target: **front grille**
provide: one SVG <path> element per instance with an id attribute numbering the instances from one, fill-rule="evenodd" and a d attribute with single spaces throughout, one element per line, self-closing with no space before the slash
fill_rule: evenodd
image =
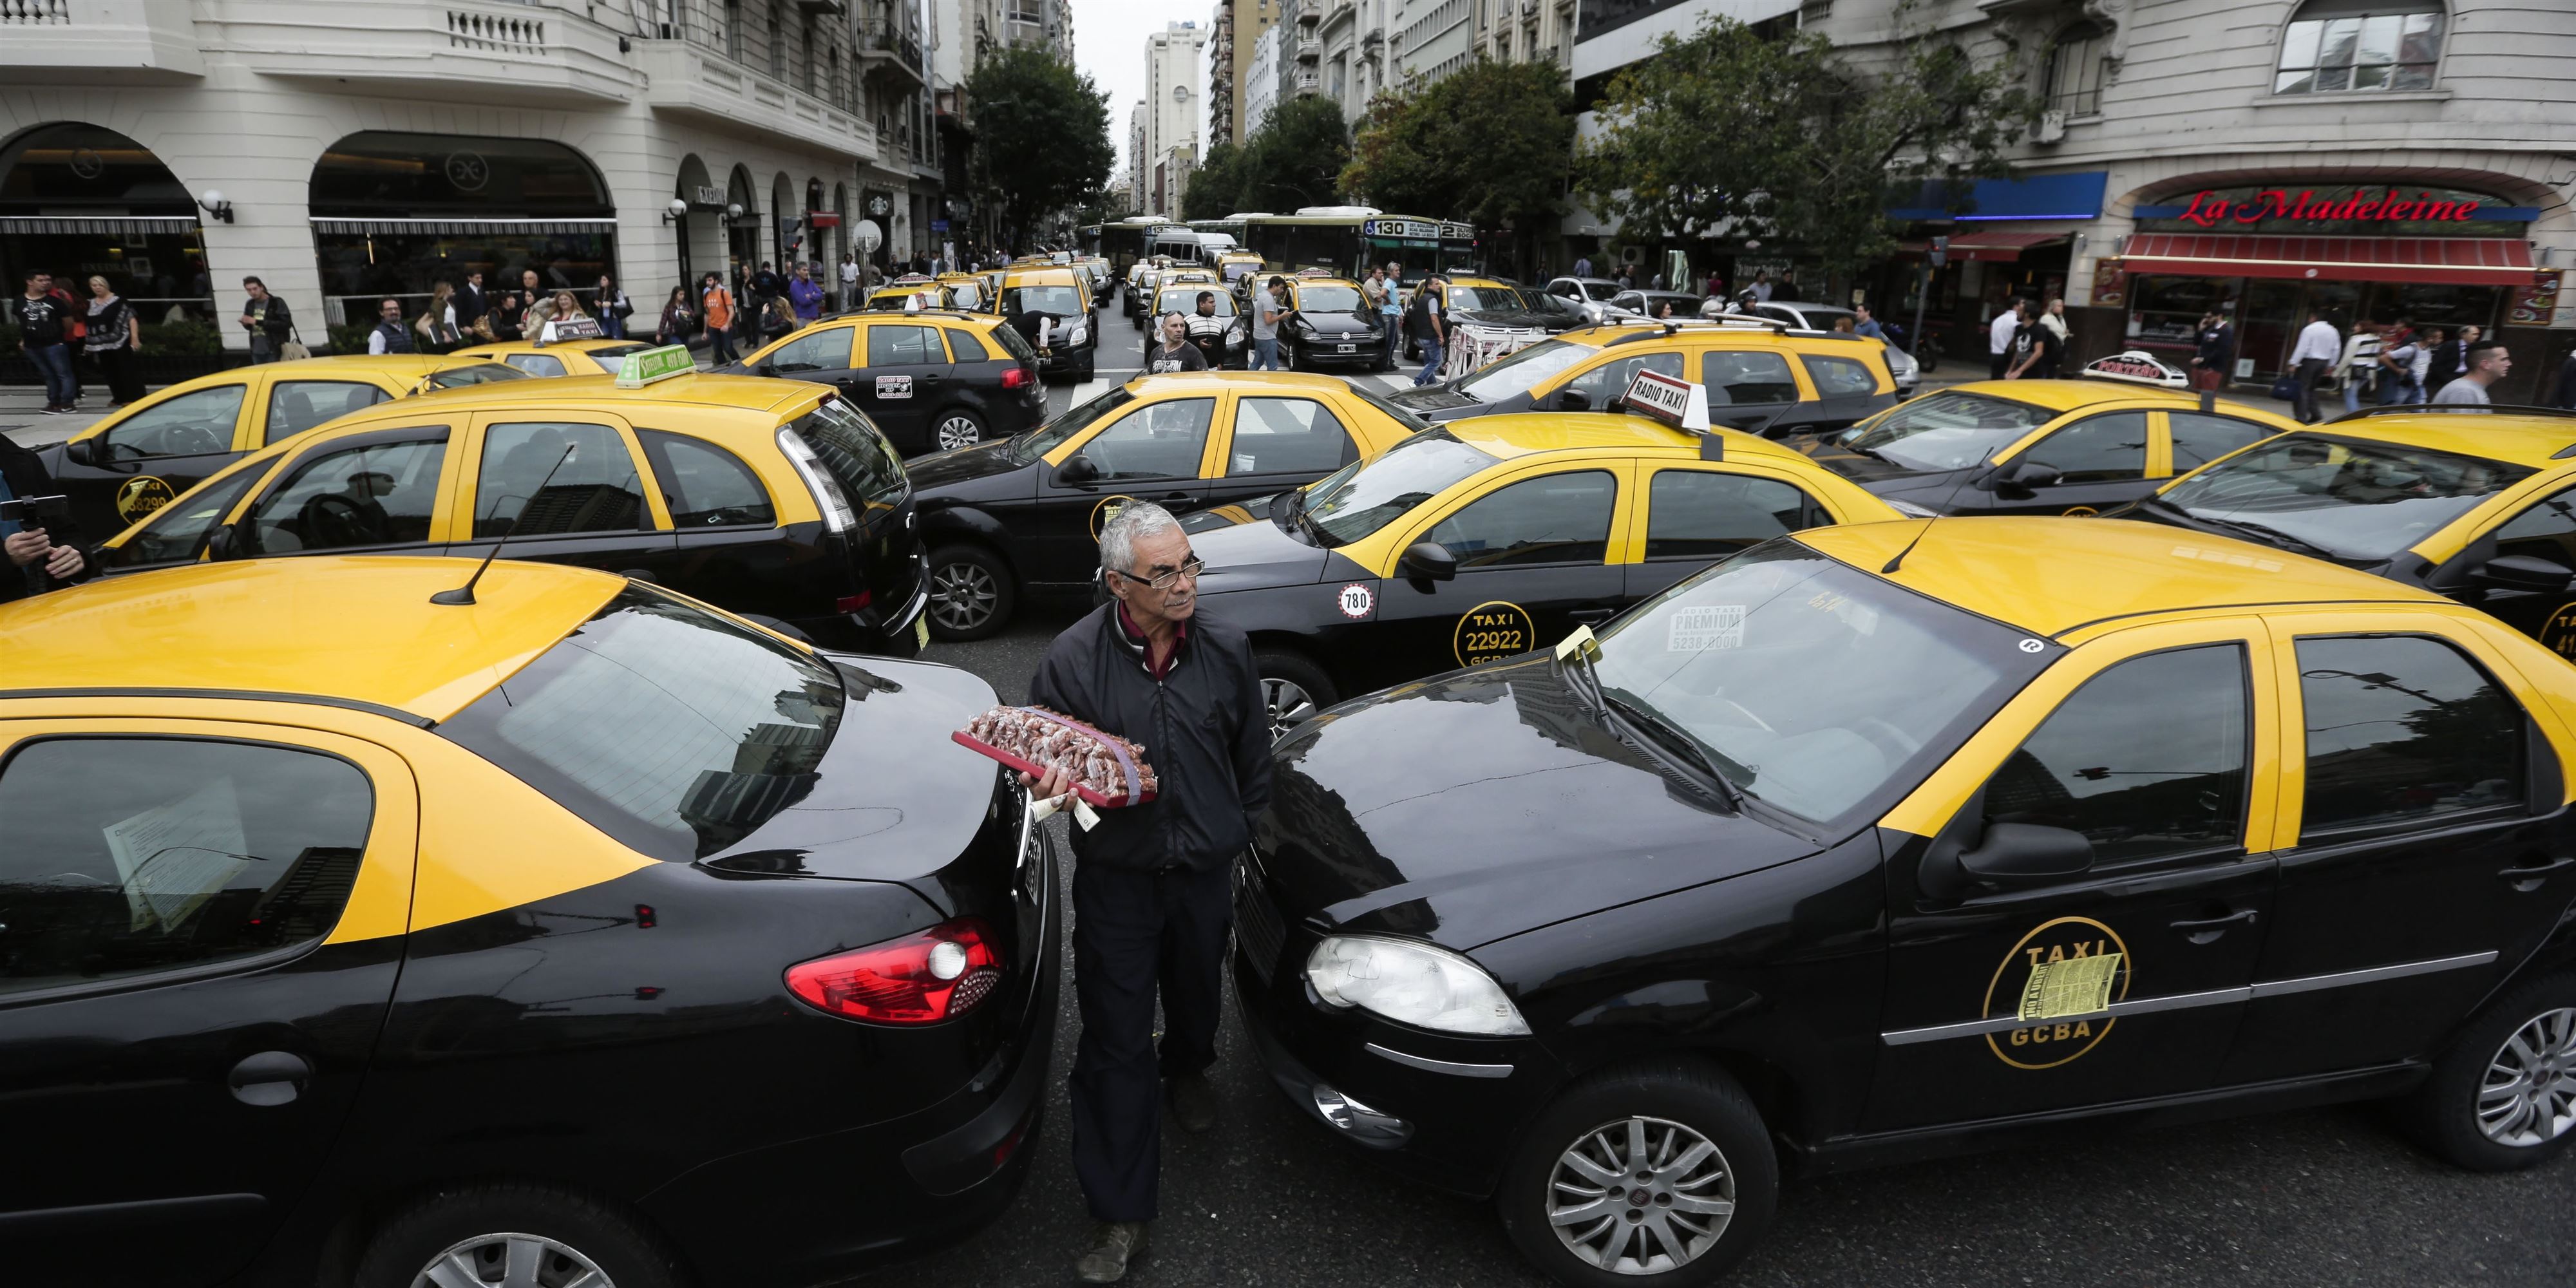
<path id="1" fill-rule="evenodd" d="M 1236 868 L 1235 893 L 1236 933 L 1238 941 L 1257 976 L 1266 985 L 1275 972 L 1285 936 L 1284 927 L 1277 909 L 1261 890 L 1259 878 L 1242 865 Z"/>

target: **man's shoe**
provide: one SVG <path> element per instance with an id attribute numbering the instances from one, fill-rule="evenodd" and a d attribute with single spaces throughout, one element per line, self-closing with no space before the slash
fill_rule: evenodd
<path id="1" fill-rule="evenodd" d="M 1083 1283 L 1115 1283 L 1123 1280 L 1132 1262 L 1146 1252 L 1148 1245 L 1148 1228 L 1145 1222 L 1109 1222 L 1101 1224 L 1092 1248 L 1079 1258 L 1075 1266 L 1077 1278 Z"/>
<path id="2" fill-rule="evenodd" d="M 1174 1076 L 1168 1080 L 1168 1095 L 1174 1118 L 1191 1135 L 1203 1134 L 1215 1126 L 1217 1115 L 1216 1102 L 1205 1074 L 1199 1073 Z"/>

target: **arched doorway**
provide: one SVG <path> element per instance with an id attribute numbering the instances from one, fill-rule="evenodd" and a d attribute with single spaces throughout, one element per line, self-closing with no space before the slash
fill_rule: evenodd
<path id="1" fill-rule="evenodd" d="M 474 272 L 484 273 L 486 290 L 496 294 L 519 289 L 526 271 L 537 273 L 539 291 L 572 290 L 588 303 L 602 275 L 616 273 L 614 203 L 600 174 L 578 151 L 546 140 L 367 131 L 345 137 L 324 151 L 310 182 L 312 225 L 329 323 L 363 325 L 381 297 L 403 298 L 408 311 L 425 305 L 437 281 L 461 282 Z"/>
<path id="2" fill-rule="evenodd" d="M 739 292 L 743 279 L 757 268 L 761 252 L 760 215 L 759 204 L 748 170 L 738 165 L 732 171 L 728 185 L 728 252 L 731 263 L 727 284 Z"/>
<path id="3" fill-rule="evenodd" d="M 684 155 L 679 165 L 673 193 L 674 198 L 685 206 L 687 211 L 673 218 L 676 268 L 680 284 L 693 286 L 700 272 L 713 267 L 722 256 L 723 189 L 715 185 L 703 161 L 693 153 Z"/>
<path id="4" fill-rule="evenodd" d="M 790 271 L 795 254 L 794 247 L 798 239 L 799 220 L 795 206 L 794 190 L 787 175 L 781 172 L 774 176 L 772 187 L 773 245 L 776 249 L 775 262 L 777 270 L 783 275 Z"/>
<path id="5" fill-rule="evenodd" d="M 205 260 L 196 201 L 151 151 L 115 131 L 84 123 L 66 122 L 33 127 L 0 146 L 0 271 L 11 294 L 22 289 L 24 272 L 48 271 L 77 298 L 87 297 L 86 278 L 101 275 L 145 317 L 144 351 L 180 343 L 193 331 L 216 326 L 214 292 Z M 164 331 L 175 324 L 189 331 Z"/>

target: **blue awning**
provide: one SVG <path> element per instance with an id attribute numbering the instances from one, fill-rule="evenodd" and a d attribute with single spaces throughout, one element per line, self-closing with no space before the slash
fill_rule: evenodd
<path id="1" fill-rule="evenodd" d="M 1887 213 L 1894 219 L 1909 221 L 2086 220 L 2100 217 L 2108 175 L 2106 170 L 2028 176 L 2017 180 L 1976 180 L 1954 213 L 1947 186 L 1937 181 L 1924 183 L 1906 205 L 1891 207 Z"/>

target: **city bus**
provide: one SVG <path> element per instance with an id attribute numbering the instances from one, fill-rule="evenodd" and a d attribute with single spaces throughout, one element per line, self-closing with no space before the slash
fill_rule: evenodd
<path id="1" fill-rule="evenodd" d="M 1210 259 L 1216 250 L 1242 245 L 1244 234 L 1244 215 L 1238 214 L 1222 219 L 1194 220 L 1188 221 L 1188 226 L 1200 235 L 1202 246 L 1210 252 Z"/>
<path id="2" fill-rule="evenodd" d="M 1113 278 L 1123 280 L 1126 271 L 1134 262 L 1148 254 L 1149 234 L 1170 222 L 1158 216 L 1133 216 L 1117 222 L 1082 226 L 1077 232 L 1078 239 L 1087 250 L 1108 260 L 1113 268 Z"/>
<path id="3" fill-rule="evenodd" d="M 1412 282 L 1433 271 L 1451 272 L 1476 269 L 1481 254 L 1472 225 L 1380 213 L 1367 207 L 1306 207 L 1291 215 L 1244 215 L 1243 244 L 1262 257 L 1265 271 L 1286 272 L 1313 266 L 1354 278 L 1364 275 L 1371 265 L 1400 264 L 1402 281 Z"/>

